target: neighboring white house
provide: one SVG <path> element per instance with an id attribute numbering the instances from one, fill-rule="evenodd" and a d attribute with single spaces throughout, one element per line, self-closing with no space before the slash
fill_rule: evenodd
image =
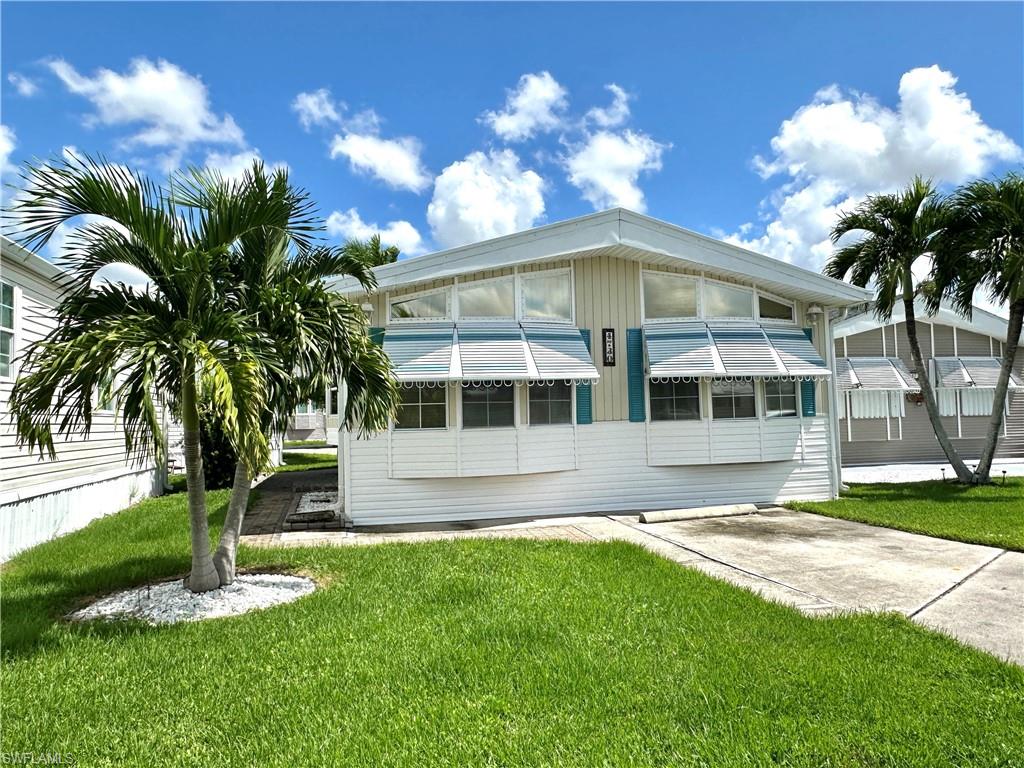
<path id="1" fill-rule="evenodd" d="M 923 405 L 911 355 L 903 308 L 897 305 L 890 320 L 884 323 L 865 307 L 834 324 L 834 349 L 837 360 L 842 461 L 845 466 L 894 462 L 941 461 L 946 460 Z M 934 316 L 928 316 L 921 301 L 915 308 L 920 349 L 936 392 L 942 422 L 962 457 L 969 460 L 980 457 L 993 404 L 994 389 L 1007 339 L 1007 320 L 975 307 L 969 320 L 944 305 Z M 1006 417 L 996 456 L 1007 458 L 1024 458 L 1024 350 L 1018 348 L 1006 404 Z"/>
<path id="2" fill-rule="evenodd" d="M 63 273 L 58 267 L 4 237 L 0 243 L 0 560 L 37 543 L 84 526 L 91 520 L 117 511 L 144 497 L 160 492 L 163 475 L 152 461 L 140 466 L 126 462 L 124 436 L 114 405 L 95 411 L 91 436 L 55 436 L 57 455 L 56 460 L 42 459 L 17 445 L 8 407 L 9 396 L 19 372 L 20 357 L 30 343 L 45 336 L 53 326 L 53 309 L 59 301 L 58 280 Z"/>
<path id="3" fill-rule="evenodd" d="M 440 521 L 681 507 L 724 503 L 833 498 L 839 489 L 838 431 L 829 310 L 865 302 L 867 290 L 619 208 L 496 239 L 375 268 L 380 290 L 366 297 L 352 281 L 338 281 L 335 289 L 371 307 L 373 332 L 393 361 L 403 394 L 398 419 L 385 433 L 364 440 L 340 429 L 339 481 L 346 519 L 357 525 Z"/>

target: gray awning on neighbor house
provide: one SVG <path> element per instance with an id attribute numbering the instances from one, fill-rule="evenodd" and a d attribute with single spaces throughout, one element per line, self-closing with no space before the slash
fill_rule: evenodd
<path id="1" fill-rule="evenodd" d="M 850 357 L 836 359 L 837 385 L 840 390 L 891 390 L 916 392 L 921 390 L 916 379 L 902 360 L 892 357 Z"/>
<path id="2" fill-rule="evenodd" d="M 997 383 L 1002 364 L 1000 358 L 994 357 L 937 357 L 932 359 L 932 369 L 936 386 L 942 388 L 994 388 Z M 1011 372 L 1009 384 L 1010 389 L 1020 388 L 1022 384 L 1019 378 Z"/>

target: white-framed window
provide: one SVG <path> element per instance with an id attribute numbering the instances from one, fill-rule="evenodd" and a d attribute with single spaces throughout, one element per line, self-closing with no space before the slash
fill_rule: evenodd
<path id="1" fill-rule="evenodd" d="M 457 285 L 458 307 L 458 315 L 460 319 L 516 319 L 515 276 L 509 276 L 490 280 L 478 281 Z"/>
<path id="2" fill-rule="evenodd" d="M 396 414 L 395 429 L 446 429 L 448 409 L 447 400 L 447 386 L 418 386 L 406 387 L 400 389 L 400 403 Z"/>
<path id="3" fill-rule="evenodd" d="M 323 413 L 325 409 L 325 404 L 322 396 L 313 400 L 309 400 L 298 405 L 295 410 L 296 414 L 306 415 L 309 414 Z"/>
<path id="4" fill-rule="evenodd" d="M 572 423 L 573 385 L 569 383 L 558 381 L 559 382 L 543 383 L 528 387 L 528 416 L 530 425 L 559 425 Z"/>
<path id="5" fill-rule="evenodd" d="M 329 415 L 337 416 L 339 412 L 339 400 L 338 402 L 339 392 L 338 388 L 331 388 L 329 391 L 329 405 L 328 409 Z"/>
<path id="6" fill-rule="evenodd" d="M 758 309 L 758 319 L 763 322 L 780 323 L 796 323 L 795 303 L 776 297 L 758 291 L 757 299 Z"/>
<path id="7" fill-rule="evenodd" d="M 752 319 L 754 315 L 753 290 L 720 282 L 705 280 L 702 299 L 703 313 L 705 318 L 728 319 Z"/>
<path id="8" fill-rule="evenodd" d="M 743 380 L 729 381 L 716 379 L 711 381 L 712 417 L 717 420 L 734 419 L 752 419 L 757 417 L 755 389 L 754 380 Z"/>
<path id="9" fill-rule="evenodd" d="M 701 419 L 700 385 L 699 381 L 649 381 L 650 421 L 668 421 L 697 420 Z"/>
<path id="10" fill-rule="evenodd" d="M 643 315 L 645 320 L 658 321 L 692 319 L 699 316 L 699 280 L 693 277 L 669 273 L 642 271 L 642 289 Z"/>
<path id="11" fill-rule="evenodd" d="M 14 286 L 6 282 L 0 282 L 0 378 L 13 378 L 13 360 L 15 352 L 15 307 Z"/>
<path id="12" fill-rule="evenodd" d="M 424 322 L 449 320 L 452 316 L 451 309 L 451 290 L 447 287 L 394 298 L 389 301 L 389 320 L 394 323 L 409 322 Z"/>
<path id="13" fill-rule="evenodd" d="M 764 409 L 766 418 L 794 417 L 798 416 L 799 399 L 797 382 L 793 380 L 765 380 L 764 385 Z"/>
<path id="14" fill-rule="evenodd" d="M 466 429 L 515 427 L 515 399 L 516 389 L 514 384 L 506 383 L 495 383 L 491 384 L 472 384 L 461 387 L 462 427 Z"/>
<path id="15" fill-rule="evenodd" d="M 567 322 L 573 322 L 573 297 L 571 268 L 537 272 L 520 275 L 520 319 Z"/>
<path id="16" fill-rule="evenodd" d="M 95 397 L 95 410 L 101 412 L 113 412 L 115 408 L 114 387 L 114 377 L 113 372 L 109 371 L 102 375 L 96 388 Z"/>

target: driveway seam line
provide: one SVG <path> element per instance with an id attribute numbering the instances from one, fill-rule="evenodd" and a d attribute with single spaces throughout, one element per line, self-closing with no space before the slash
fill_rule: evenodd
<path id="1" fill-rule="evenodd" d="M 707 560 L 753 577 L 785 588 L 814 599 L 815 601 L 837 607 L 842 607 L 837 603 L 815 594 L 795 587 L 786 583 L 743 568 L 734 564 L 706 554 L 698 550 L 679 543 L 654 531 L 643 529 L 623 521 L 608 517 L 611 520 L 644 535 L 650 536 L 676 547 L 695 554 Z"/>
<path id="2" fill-rule="evenodd" d="M 957 589 L 984 569 L 985 569 L 1009 551 L 1004 549 L 980 565 L 949 587 L 930 599 L 918 608 L 906 616 L 910 619 L 912 619 Z"/>

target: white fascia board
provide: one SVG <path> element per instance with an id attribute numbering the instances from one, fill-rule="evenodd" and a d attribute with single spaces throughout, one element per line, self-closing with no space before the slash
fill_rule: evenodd
<path id="1" fill-rule="evenodd" d="M 919 300 L 915 302 L 915 315 L 918 322 L 935 323 L 994 337 L 1006 342 L 1008 323 L 1006 319 L 975 306 L 970 321 L 945 304 L 933 315 L 928 315 L 924 303 Z M 834 338 L 841 338 L 880 328 L 880 326 L 905 322 L 904 308 L 900 304 L 894 307 L 890 320 L 883 322 L 871 311 L 834 323 Z"/>
<path id="2" fill-rule="evenodd" d="M 3 260 L 9 259 L 23 266 L 27 269 L 48 279 L 57 279 L 67 276 L 67 272 L 58 266 L 19 244 L 6 236 L 0 236 L 0 252 Z"/>
<path id="3" fill-rule="evenodd" d="M 860 303 L 870 299 L 874 295 L 869 291 L 771 257 L 649 217 L 623 210 L 620 237 L 621 244 L 670 256 L 689 262 L 694 266 L 723 270 L 748 279 L 757 284 L 777 286 L 784 294 L 787 287 L 797 286 L 806 292 L 818 294 L 818 302 L 831 306 L 843 306 Z M 686 256 L 685 251 L 692 251 L 692 257 Z"/>

